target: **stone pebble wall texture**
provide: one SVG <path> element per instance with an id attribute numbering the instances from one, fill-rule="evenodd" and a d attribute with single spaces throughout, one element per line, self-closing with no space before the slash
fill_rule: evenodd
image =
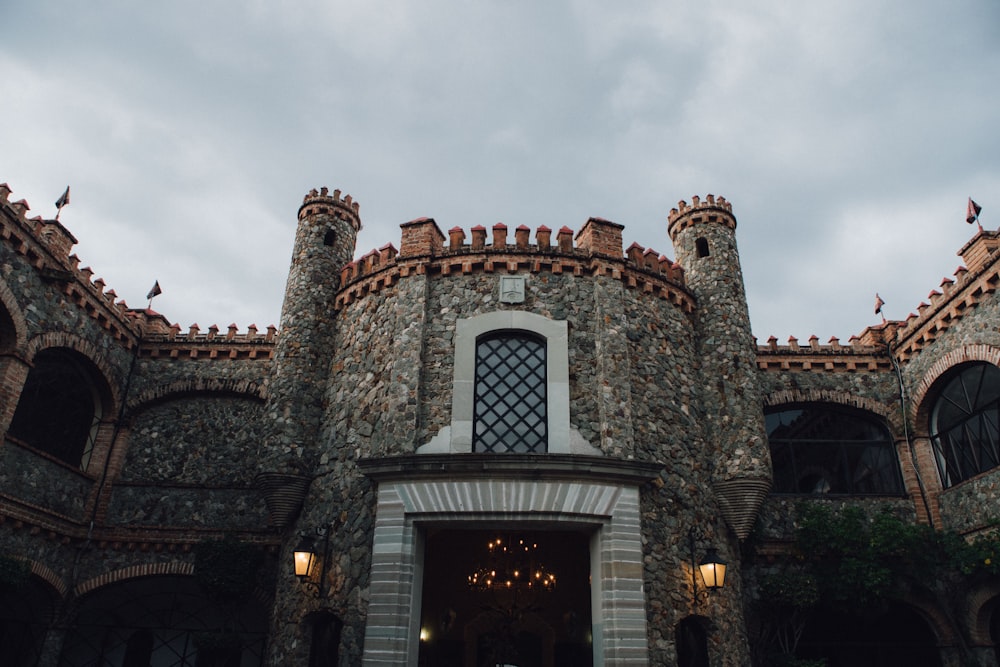
<path id="1" fill-rule="evenodd" d="M 672 220 L 671 231 L 679 263 L 685 267 L 687 284 L 698 298 L 697 320 L 699 337 L 699 356 L 704 377 L 712 380 L 701 385 L 704 391 L 702 400 L 708 410 L 706 426 L 709 441 L 718 447 L 716 480 L 739 478 L 770 479 L 770 459 L 763 422 L 760 414 L 761 396 L 757 383 L 756 350 L 752 335 L 735 236 L 735 220 L 722 211 L 709 209 L 689 216 L 718 217 L 716 222 L 703 221 L 685 228 L 682 218 Z M 698 248 L 701 241 L 707 248 L 707 256 Z"/>
<path id="2" fill-rule="evenodd" d="M 111 525 L 120 524 L 157 526 L 212 526 L 227 530 L 252 528 L 266 525 L 267 515 L 263 500 L 252 484 L 256 466 L 253 456 L 264 431 L 262 403 L 258 400 L 207 394 L 196 394 L 175 398 L 151 405 L 134 416 L 128 436 L 128 449 L 122 471 L 115 481 L 106 521 Z"/>
<path id="3" fill-rule="evenodd" d="M 347 196 L 341 200 L 339 190 L 329 197 L 325 187 L 321 193 L 313 192 L 307 195 L 300 210 L 281 316 L 281 331 L 275 351 L 267 411 L 271 431 L 261 454 L 261 471 L 310 474 L 318 455 L 312 448 L 325 410 L 324 393 L 329 381 L 331 358 L 335 357 L 334 341 L 337 327 L 334 305 L 342 267 L 351 260 L 360 223 L 356 207 Z"/>

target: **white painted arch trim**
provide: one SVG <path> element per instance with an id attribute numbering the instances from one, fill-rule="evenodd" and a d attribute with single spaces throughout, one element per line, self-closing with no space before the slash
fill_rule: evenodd
<path id="1" fill-rule="evenodd" d="M 476 341 L 483 334 L 498 331 L 523 331 L 532 333 L 545 339 L 547 368 L 548 453 L 570 453 L 569 363 L 568 358 L 568 327 L 566 321 L 554 320 L 529 312 L 512 310 L 496 311 L 456 321 L 451 434 L 449 451 L 453 453 L 472 453 Z"/>

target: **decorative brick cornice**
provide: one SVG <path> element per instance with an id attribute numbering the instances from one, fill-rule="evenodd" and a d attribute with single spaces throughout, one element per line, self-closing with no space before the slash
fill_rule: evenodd
<path id="1" fill-rule="evenodd" d="M 239 334 L 235 324 L 229 325 L 226 333 L 222 334 L 219 328 L 213 325 L 203 332 L 197 324 L 192 325 L 185 334 L 177 324 L 144 335 L 139 353 L 142 358 L 163 359 L 199 359 L 203 360 L 226 359 L 243 359 L 267 361 L 273 356 L 277 337 L 277 328 L 270 324 L 264 332 L 259 332 L 256 325 L 250 325 L 245 333 Z"/>
<path id="2" fill-rule="evenodd" d="M 690 205 L 682 199 L 675 208 L 668 213 L 668 234 L 673 238 L 682 231 L 692 226 L 706 222 L 723 224 L 731 229 L 736 230 L 736 220 L 732 213 L 732 206 L 724 197 L 708 194 L 705 201 L 701 200 L 699 196 L 693 196 Z"/>
<path id="3" fill-rule="evenodd" d="M 787 346 L 778 346 L 776 338 L 772 336 L 765 345 L 757 347 L 757 363 L 760 370 L 767 372 L 802 371 L 839 372 L 859 372 L 888 371 L 892 370 L 892 363 L 884 346 L 863 344 L 860 339 L 852 338 L 851 344 L 843 347 L 837 338 L 831 338 L 828 345 L 820 345 L 816 336 L 810 337 L 808 346 L 800 346 L 796 338 L 790 337 Z"/>
<path id="4" fill-rule="evenodd" d="M 275 334 L 274 327 L 269 327 L 266 335 L 258 336 L 255 327 L 250 327 L 244 336 L 235 335 L 235 324 L 217 342 L 211 329 L 203 336 L 195 328 L 186 338 L 177 335 L 162 316 L 149 309 L 132 309 L 111 289 L 105 290 L 106 284 L 102 278 L 93 279 L 94 272 L 88 267 L 79 267 L 80 259 L 74 254 L 68 254 L 77 240 L 59 222 L 25 217 L 30 208 L 26 201 L 9 202 L 10 187 L 0 182 L 0 240 L 26 261 L 69 302 L 85 313 L 112 337 L 129 350 L 141 344 L 143 356 L 177 356 L 213 359 L 270 358 Z M 358 206 L 349 196 L 341 199 L 337 190 L 331 198 L 324 189 L 323 193 L 313 192 L 306 196 L 300 215 L 307 215 L 315 208 L 329 205 L 342 210 L 342 214 L 356 217 Z M 14 318 L 20 317 L 18 310 L 7 307 Z M 18 335 L 24 335 L 22 327 L 17 329 Z M 214 342 L 209 347 L 203 344 L 208 341 Z"/>
<path id="5" fill-rule="evenodd" d="M 692 313 L 696 307 L 694 298 L 684 285 L 684 274 L 680 266 L 654 251 L 646 250 L 633 244 L 627 256 L 612 254 L 615 242 L 620 239 L 620 225 L 593 218 L 587 222 L 589 232 L 577 238 L 599 245 L 597 253 L 588 247 L 564 248 L 560 245 L 493 244 L 484 246 L 477 236 L 477 228 L 472 229 L 473 242 L 470 246 L 464 245 L 464 235 L 459 228 L 450 230 L 450 246 L 436 242 L 429 254 L 405 257 L 403 253 L 373 252 L 345 266 L 341 273 L 342 288 L 336 299 L 337 309 L 381 291 L 412 275 L 432 275 L 441 276 L 489 273 L 542 273 L 602 276 L 621 281 L 627 288 L 640 290 L 669 301 L 686 313 Z M 540 228 L 535 237 L 547 241 L 549 230 Z M 409 228 L 420 227 L 407 222 L 410 227 L 404 227 L 404 248 L 408 245 L 405 236 Z M 428 219 L 419 221 L 425 226 L 434 222 Z M 572 230 L 565 237 L 572 243 Z M 500 228 L 494 226 L 494 232 L 500 234 Z"/>

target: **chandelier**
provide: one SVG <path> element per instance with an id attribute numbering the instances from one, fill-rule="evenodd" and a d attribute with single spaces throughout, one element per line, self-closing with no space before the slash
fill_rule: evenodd
<path id="1" fill-rule="evenodd" d="M 557 576 L 538 561 L 538 543 L 520 538 L 510 538 L 504 539 L 499 537 L 488 542 L 488 554 L 486 562 L 478 567 L 468 575 L 468 587 L 475 591 L 503 591 L 533 593 L 555 590 Z"/>

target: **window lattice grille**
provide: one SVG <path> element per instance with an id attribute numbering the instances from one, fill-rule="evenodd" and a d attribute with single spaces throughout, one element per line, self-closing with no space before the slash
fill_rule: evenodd
<path id="1" fill-rule="evenodd" d="M 476 347 L 476 370 L 474 408 L 473 451 L 489 453 L 543 453 L 547 451 L 546 345 L 544 341 L 519 333 L 503 333 L 479 340 Z"/>

